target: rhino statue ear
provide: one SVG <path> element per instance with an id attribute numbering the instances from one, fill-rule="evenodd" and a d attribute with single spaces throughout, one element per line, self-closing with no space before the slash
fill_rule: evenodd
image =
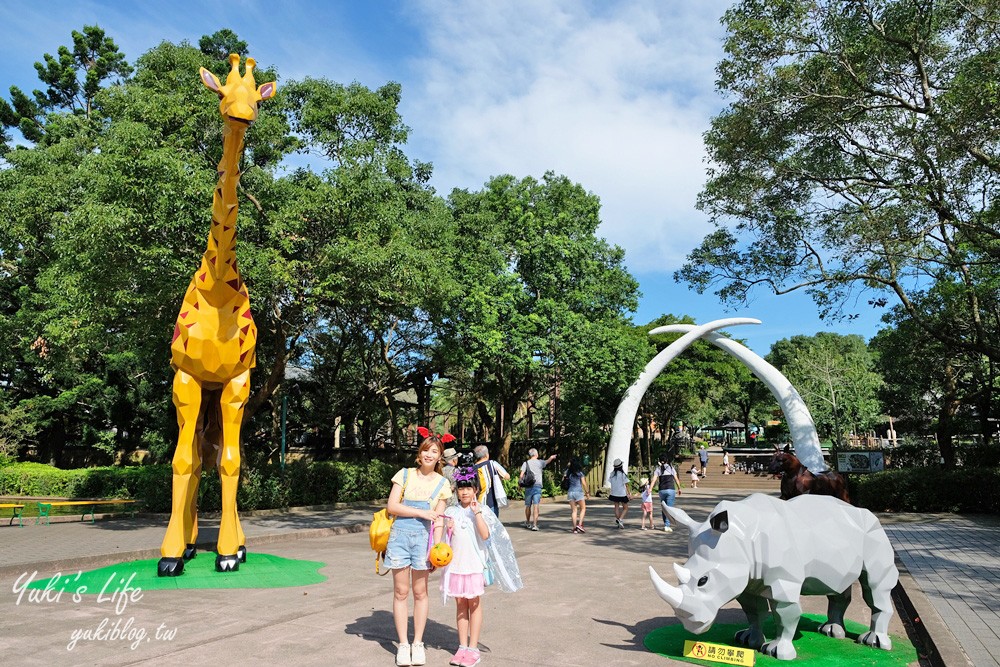
<path id="1" fill-rule="evenodd" d="M 712 529 L 718 532 L 725 532 L 729 529 L 728 515 L 728 511 L 723 511 L 709 518 L 709 522 Z"/>

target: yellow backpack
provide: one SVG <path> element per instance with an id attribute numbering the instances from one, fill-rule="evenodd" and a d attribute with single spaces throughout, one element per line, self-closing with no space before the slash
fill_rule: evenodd
<path id="1" fill-rule="evenodd" d="M 370 528 L 370 542 L 372 550 L 376 553 L 376 573 L 381 576 L 386 574 L 388 570 L 384 572 L 380 571 L 385 554 L 392 525 L 395 517 L 389 514 L 386 508 L 384 508 L 373 514 L 373 518 Z M 409 469 L 404 469 L 403 484 L 403 491 L 405 494 L 405 488 L 408 476 Z"/>

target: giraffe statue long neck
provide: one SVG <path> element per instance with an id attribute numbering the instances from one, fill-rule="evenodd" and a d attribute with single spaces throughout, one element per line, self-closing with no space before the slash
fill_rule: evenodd
<path id="1" fill-rule="evenodd" d="M 219 177 L 213 198 L 212 221 L 205 258 L 205 263 L 215 282 L 226 282 L 239 291 L 238 284 L 242 282 L 237 268 L 235 252 L 238 208 L 237 188 L 240 178 L 239 163 L 243 152 L 246 126 L 235 122 L 225 122 L 223 132 L 223 154 L 218 166 Z M 233 285 L 232 280 L 240 281 Z"/>

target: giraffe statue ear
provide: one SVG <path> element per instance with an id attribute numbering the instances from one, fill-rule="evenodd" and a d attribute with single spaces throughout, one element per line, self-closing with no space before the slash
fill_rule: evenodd
<path id="1" fill-rule="evenodd" d="M 204 85 L 211 90 L 217 93 L 221 93 L 221 83 L 215 75 L 203 67 L 200 70 L 200 77 Z"/>
<path id="2" fill-rule="evenodd" d="M 269 99 L 275 95 L 276 91 L 276 86 L 275 82 L 266 82 L 268 83 L 261 84 L 258 89 L 258 92 L 262 100 Z"/>

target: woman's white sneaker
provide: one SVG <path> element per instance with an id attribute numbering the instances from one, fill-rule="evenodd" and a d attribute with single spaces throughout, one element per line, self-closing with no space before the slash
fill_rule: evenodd
<path id="1" fill-rule="evenodd" d="M 414 642 L 411 647 L 411 665 L 416 666 L 425 665 L 426 661 L 425 648 L 423 642 Z"/>
<path id="2" fill-rule="evenodd" d="M 411 658 L 411 648 L 410 644 L 399 644 L 397 650 L 395 662 L 397 667 L 408 667 L 412 665 Z"/>

